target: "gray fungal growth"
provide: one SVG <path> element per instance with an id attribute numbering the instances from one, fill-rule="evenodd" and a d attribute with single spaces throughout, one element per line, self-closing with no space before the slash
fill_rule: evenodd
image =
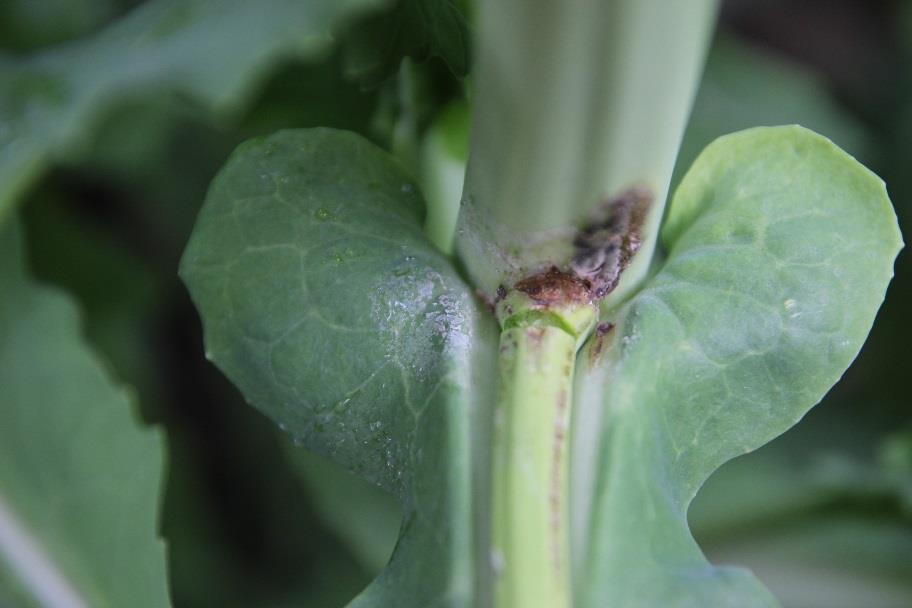
<path id="1" fill-rule="evenodd" d="M 640 246 L 642 225 L 653 198 L 650 191 L 640 188 L 632 188 L 600 205 L 591 219 L 578 233 L 574 241 L 576 252 L 570 263 L 571 270 L 582 280 L 588 282 L 593 299 L 599 299 L 611 292 L 617 285 L 621 275 Z"/>

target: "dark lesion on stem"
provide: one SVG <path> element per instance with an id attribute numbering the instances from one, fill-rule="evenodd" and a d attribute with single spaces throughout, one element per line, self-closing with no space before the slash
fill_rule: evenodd
<path id="1" fill-rule="evenodd" d="M 521 280 L 514 285 L 514 289 L 523 292 L 539 304 L 546 307 L 558 306 L 571 303 L 588 303 L 591 299 L 590 287 L 588 283 L 571 273 L 561 271 L 557 266 L 553 266 L 545 271 Z"/>
<path id="2" fill-rule="evenodd" d="M 589 285 L 592 299 L 601 299 L 616 287 L 623 272 L 641 245 L 643 223 L 654 198 L 651 192 L 644 188 L 631 188 L 620 195 L 608 200 L 596 209 L 589 221 L 578 233 L 574 241 L 576 252 L 570 263 L 573 274 Z"/>
<path id="3" fill-rule="evenodd" d="M 613 322 L 602 322 L 597 325 L 595 330 L 594 337 L 589 350 L 589 361 L 590 365 L 594 365 L 599 359 L 605 347 L 605 343 L 615 326 Z"/>
<path id="4" fill-rule="evenodd" d="M 624 270 L 629 264 L 641 245 L 643 224 L 654 199 L 652 193 L 644 188 L 632 188 L 617 196 L 609 199 L 600 205 L 576 235 L 573 242 L 575 251 L 566 271 L 552 265 L 546 270 L 522 279 L 512 287 L 527 295 L 543 308 L 552 308 L 567 304 L 594 303 L 606 296 L 616 287 Z M 508 289 L 502 285 L 497 289 L 495 301 L 489 303 L 492 307 L 508 295 Z"/>

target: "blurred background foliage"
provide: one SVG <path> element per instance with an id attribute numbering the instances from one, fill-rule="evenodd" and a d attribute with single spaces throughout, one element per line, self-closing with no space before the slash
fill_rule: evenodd
<path id="1" fill-rule="evenodd" d="M 424 0 L 406 0 L 340 26 L 332 49 L 313 58 L 277 60 L 231 108 L 214 113 L 196 99 L 154 86 L 119 99 L 97 122 L 90 141 L 58 159 L 20 202 L 34 275 L 71 291 L 84 309 L 87 337 L 122 379 L 136 387 L 144 418 L 166 429 L 170 462 L 161 527 L 168 544 L 172 595 L 176 606 L 339 606 L 355 594 L 383 567 L 398 534 L 399 514 L 393 499 L 296 446 L 250 406 L 203 356 L 199 322 L 175 269 L 210 180 L 234 147 L 243 140 L 284 128 L 328 126 L 353 130 L 396 152 L 413 171 L 421 171 L 421 142 L 430 127 L 448 142 L 464 142 L 467 120 L 453 120 L 452 108 L 465 100 L 471 84 L 461 79 L 470 64 L 465 42 L 472 18 L 458 2 L 442 13 L 427 13 Z M 711 478 L 691 509 L 693 531 L 712 560 L 750 566 L 788 608 L 892 608 L 912 605 L 912 419 L 909 412 L 909 346 L 912 341 L 912 262 L 907 251 L 898 260 L 895 279 L 867 346 L 841 383 L 797 427 L 761 450 L 733 461 Z M 706 144 L 718 135 L 750 126 L 799 123 L 832 138 L 885 179 L 905 234 L 912 234 L 912 2 L 860 0 L 730 0 L 725 2 L 674 180 Z M 134 0 L 12 0 L 0 4 L 0 49 L 7 63 L 88 37 L 136 8 Z"/>

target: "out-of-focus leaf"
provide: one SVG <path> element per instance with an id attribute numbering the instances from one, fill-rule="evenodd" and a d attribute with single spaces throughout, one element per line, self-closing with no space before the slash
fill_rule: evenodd
<path id="1" fill-rule="evenodd" d="M 799 124 L 827 137 L 856 157 L 864 158 L 871 148 L 870 138 L 859 121 L 837 103 L 822 80 L 813 72 L 727 37 L 720 37 L 713 44 L 676 163 L 673 183 L 677 183 L 707 144 L 722 135 L 750 127 L 789 124 Z"/>
<path id="2" fill-rule="evenodd" d="M 303 487 L 277 441 L 275 425 L 245 404 L 223 378 L 203 361 L 194 361 L 185 378 L 204 386 L 199 393 L 179 392 L 188 399 L 209 395 L 216 411 L 204 410 L 194 415 L 201 418 L 199 426 L 173 420 L 168 431 L 172 465 L 169 477 L 163 531 L 168 543 L 173 601 L 178 606 L 226 606 L 268 608 L 324 608 L 342 605 L 367 585 L 373 576 L 321 520 L 307 487 Z M 211 393 L 220 386 L 228 393 Z"/>
<path id="3" fill-rule="evenodd" d="M 466 76 L 469 65 L 469 38 L 466 21 L 454 0 L 399 0 L 394 8 L 386 12 L 368 17 L 356 23 L 346 35 L 345 42 L 347 73 L 367 87 L 376 86 L 397 72 L 403 58 L 408 57 L 420 62 L 433 57 L 440 57 L 457 77 Z"/>
<path id="4" fill-rule="evenodd" d="M 18 195 L 51 160 L 75 153 L 86 144 L 102 113 L 120 101 L 162 88 L 179 92 L 222 114 L 237 108 L 244 102 L 250 89 L 280 57 L 313 57 L 331 47 L 330 29 L 347 17 L 375 4 L 375 0 L 323 0 L 309 3 L 296 0 L 269 0 L 254 3 L 241 0 L 152 0 L 94 36 L 55 47 L 21 59 L 0 56 L 0 217 L 8 211 Z"/>
<path id="5" fill-rule="evenodd" d="M 309 488 L 314 500 L 314 505 L 323 520 L 358 558 L 367 571 L 376 576 L 388 562 L 398 536 L 402 517 L 401 510 L 393 497 L 381 489 L 353 476 L 333 463 L 295 445 L 289 438 L 285 437 L 284 442 L 289 459 Z"/>
<path id="6" fill-rule="evenodd" d="M 0 49 L 17 52 L 28 51 L 88 34 L 101 26 L 131 4 L 131 0 L 43 0 L 39 2 L 31 0 L 4 0 L 0 5 Z"/>
<path id="7" fill-rule="evenodd" d="M 785 608 L 856 608 L 861 607 L 904 608 L 912 604 L 912 587 L 908 584 L 912 573 L 912 529 L 905 523 L 878 516 L 813 512 L 806 516 L 771 524 L 748 531 L 743 534 L 717 539 L 704 545 L 708 558 L 717 563 L 750 563 L 753 570 L 776 595 Z"/>
<path id="8" fill-rule="evenodd" d="M 154 354 L 148 339 L 150 318 L 163 306 L 164 282 L 151 265 L 128 246 L 129 236 L 115 233 L 86 213 L 79 213 L 77 188 L 63 180 L 51 179 L 42 184 L 23 211 L 23 222 L 29 237 L 30 265 L 36 277 L 64 288 L 79 304 L 84 313 L 86 338 L 110 363 L 117 376 L 138 390 L 145 405 L 157 406 L 161 387 L 156 385 Z"/>
<path id="9" fill-rule="evenodd" d="M 894 450 L 902 450 L 900 437 L 890 438 L 882 447 L 882 452 L 892 452 L 900 458 L 898 463 L 886 454 L 867 460 L 815 444 L 815 435 L 803 424 L 798 428 L 754 453 L 734 459 L 715 472 L 700 490 L 690 508 L 688 517 L 696 538 L 722 542 L 728 536 L 777 521 L 790 519 L 813 512 L 847 506 L 857 509 L 867 508 L 872 512 L 890 508 L 901 514 L 911 515 L 912 474 L 903 467 L 901 454 L 895 454 Z M 852 436 L 830 418 L 826 418 L 828 431 L 842 438 L 842 445 L 849 445 Z"/>
<path id="10" fill-rule="evenodd" d="M 78 314 L 69 299 L 56 291 L 36 285 L 26 276 L 17 226 L 7 222 L 0 235 L 0 439 L 0 556 L 5 572 L 19 580 L 20 592 L 28 594 L 37 604 L 55 606 L 168 606 L 164 543 L 157 537 L 159 495 L 163 454 L 160 434 L 140 427 L 125 389 L 116 386 L 80 337 Z"/>
<path id="11" fill-rule="evenodd" d="M 866 463 L 852 459 L 843 452 L 827 453 L 820 445 L 824 440 L 803 424 L 755 453 L 734 459 L 712 475 L 693 501 L 688 515 L 694 535 L 713 562 L 747 564 L 787 607 L 816 608 L 867 606 L 906 606 L 912 596 L 912 564 L 903 556 L 910 553 L 912 539 L 907 496 L 910 480 L 900 434 L 884 443 L 879 461 Z M 836 434 L 837 445 L 848 445 L 855 429 L 834 427 L 833 418 L 818 415 L 818 422 L 827 422 L 826 435 Z"/>

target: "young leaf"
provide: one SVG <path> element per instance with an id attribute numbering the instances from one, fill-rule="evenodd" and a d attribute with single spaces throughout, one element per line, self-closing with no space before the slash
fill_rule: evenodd
<path id="1" fill-rule="evenodd" d="M 0 589 L 0 598 L 9 593 L 41 606 L 137 606 L 160 607 L 168 605 L 164 544 L 156 535 L 163 451 L 161 435 L 139 427 L 126 392 L 112 383 L 105 370 L 81 340 L 77 314 L 71 301 L 56 291 L 36 285 L 26 275 L 22 258 L 22 245 L 15 225 L 7 223 L 0 234 L 0 345 L 0 559 L 1 585 L 12 584 L 14 589 Z"/>
<path id="2" fill-rule="evenodd" d="M 492 375 L 495 323 L 479 314 L 474 298 L 444 257 L 425 238 L 422 231 L 423 205 L 415 184 L 393 158 L 354 134 L 323 129 L 284 132 L 241 145 L 214 181 L 182 261 L 181 273 L 203 318 L 208 355 L 243 392 L 248 401 L 269 415 L 300 442 L 397 495 L 405 512 L 402 534 L 387 570 L 354 602 L 359 606 L 469 604 L 473 590 L 471 471 L 472 439 L 485 434 L 471 432 L 479 404 L 490 402 L 493 382 L 473 381 L 474 373 Z"/>
<path id="3" fill-rule="evenodd" d="M 579 557 L 581 606 L 771 606 L 776 602 L 746 571 L 711 567 L 688 532 L 685 510 L 701 484 L 723 461 L 756 448 L 789 428 L 823 397 L 856 356 L 869 331 L 892 274 L 892 262 L 902 242 L 883 182 L 826 139 L 799 127 L 757 128 L 718 139 L 704 151 L 684 178 L 673 199 L 661 236 L 669 256 L 656 276 L 618 312 L 612 344 L 593 342 L 584 356 L 594 363 L 579 377 L 578 427 L 599 429 L 589 448 L 590 462 L 578 454 L 574 476 L 597 469 L 598 484 L 591 499 L 578 492 L 583 507 L 576 538 L 587 548 Z"/>
<path id="4" fill-rule="evenodd" d="M 85 144 L 101 114 L 119 101 L 163 88 L 183 94 L 220 113 L 234 109 L 242 102 L 251 85 L 280 57 L 312 57 L 331 46 L 330 29 L 343 18 L 375 4 L 377 0 L 325 0 L 313 2 L 274 0 L 253 3 L 240 0 L 194 1 L 152 0 L 94 36 L 43 51 L 20 60 L 0 56 L 0 217 L 9 210 L 20 192 L 53 160 Z"/>

